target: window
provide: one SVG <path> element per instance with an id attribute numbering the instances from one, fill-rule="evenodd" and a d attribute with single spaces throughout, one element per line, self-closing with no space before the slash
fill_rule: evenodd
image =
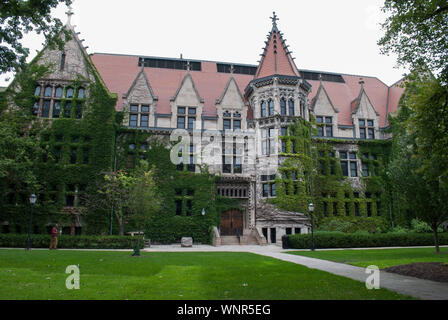
<path id="1" fill-rule="evenodd" d="M 141 118 L 140 123 L 140 127 L 148 128 L 149 126 L 149 115 L 142 115 Z"/>
<path id="2" fill-rule="evenodd" d="M 82 103 L 80 102 L 77 103 L 76 112 L 76 119 L 81 119 L 82 117 Z"/>
<path id="3" fill-rule="evenodd" d="M 359 125 L 360 135 L 360 139 L 370 139 L 375 139 L 375 133 L 374 120 L 366 119 L 359 119 Z"/>
<path id="4" fill-rule="evenodd" d="M 317 116 L 316 118 L 316 122 L 318 125 L 317 127 L 318 131 L 318 136 L 321 137 L 333 137 L 333 119 L 334 118 L 330 117 Z"/>
<path id="5" fill-rule="evenodd" d="M 78 98 L 80 99 L 84 99 L 85 95 L 85 89 L 81 87 L 80 89 L 79 87 L 78 94 Z"/>
<path id="6" fill-rule="evenodd" d="M 42 110 L 42 114 L 40 115 L 44 118 L 48 118 L 50 113 L 50 110 L 51 100 L 44 100 Z"/>
<path id="7" fill-rule="evenodd" d="M 224 119 L 223 122 L 223 129 L 226 130 L 231 130 L 231 119 Z"/>
<path id="8" fill-rule="evenodd" d="M 347 176 L 356 177 L 358 176 L 358 172 L 357 157 L 356 153 L 352 152 L 349 153 L 345 152 L 340 152 L 341 165 L 343 176 Z M 350 176 L 349 173 L 349 168 L 350 170 Z"/>
<path id="9" fill-rule="evenodd" d="M 53 107 L 53 113 L 52 117 L 54 118 L 58 118 L 60 117 L 61 107 L 61 102 L 59 101 L 55 101 Z"/>
<path id="10" fill-rule="evenodd" d="M 196 118 L 194 117 L 188 117 L 188 129 L 194 129 L 195 127 L 195 122 Z"/>
<path id="11" fill-rule="evenodd" d="M 52 97 L 53 88 L 51 86 L 47 86 L 46 88 L 45 86 L 44 97 Z"/>
<path id="12" fill-rule="evenodd" d="M 243 156 L 244 141 L 237 141 L 236 137 L 233 138 L 233 144 L 229 145 L 229 142 L 223 141 L 222 147 L 223 161 L 222 160 L 223 167 L 222 169 L 223 173 L 230 173 L 239 174 L 243 173 L 243 160 L 242 156 Z"/>
<path id="13" fill-rule="evenodd" d="M 276 177 L 276 174 L 272 175 L 263 175 L 261 176 L 261 180 L 267 183 L 263 183 L 263 197 L 266 198 L 272 197 L 276 197 L 276 185 L 275 181 Z"/>
<path id="14" fill-rule="evenodd" d="M 56 88 L 55 95 L 56 98 L 62 98 L 63 94 L 63 88 L 59 86 L 59 87 Z"/>
<path id="15" fill-rule="evenodd" d="M 185 129 L 185 117 L 183 116 L 178 116 L 177 119 L 177 128 L 180 129 Z"/>
<path id="16" fill-rule="evenodd" d="M 36 86 L 34 95 L 37 97 L 40 97 L 41 90 L 41 86 L 39 85 L 37 86 Z"/>
<path id="17" fill-rule="evenodd" d="M 270 99 L 268 105 L 269 103 L 269 116 L 273 116 L 274 114 L 274 101 Z"/>
<path id="18" fill-rule="evenodd" d="M 262 145 L 262 153 L 263 155 L 267 155 L 276 154 L 277 150 L 276 149 L 276 143 L 277 139 L 276 133 L 277 130 L 273 128 L 268 128 L 270 129 L 262 129 L 261 131 Z"/>
<path id="19" fill-rule="evenodd" d="M 267 113 L 266 115 L 266 103 L 267 102 L 263 101 L 261 103 L 261 117 L 266 117 Z"/>
<path id="20" fill-rule="evenodd" d="M 74 96 L 74 89 L 70 87 L 66 89 L 66 98 L 69 99 L 73 98 Z"/>
<path id="21" fill-rule="evenodd" d="M 195 107 L 178 107 L 177 112 L 178 116 L 177 117 L 177 128 L 180 129 L 195 129 L 196 115 L 197 111 Z"/>
<path id="22" fill-rule="evenodd" d="M 286 100 L 287 99 L 283 98 L 280 100 L 281 114 L 281 115 L 285 115 L 287 114 L 286 109 Z"/>
<path id="23" fill-rule="evenodd" d="M 289 98 L 288 104 L 289 110 L 289 114 L 290 116 L 294 116 L 295 115 L 294 108 L 294 100 L 290 99 Z"/>
<path id="24" fill-rule="evenodd" d="M 281 136 L 287 136 L 288 135 L 287 131 L 287 127 L 282 127 L 281 130 Z"/>
<path id="25" fill-rule="evenodd" d="M 138 117 L 138 115 L 136 114 L 132 114 L 130 115 L 130 119 L 129 126 L 132 127 L 137 127 Z"/>
<path id="26" fill-rule="evenodd" d="M 368 163 L 362 163 L 362 176 L 364 177 L 368 177 L 369 175 L 369 167 Z"/>

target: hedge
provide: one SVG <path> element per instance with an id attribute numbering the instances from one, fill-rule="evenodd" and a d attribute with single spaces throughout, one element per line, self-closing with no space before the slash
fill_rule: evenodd
<path id="1" fill-rule="evenodd" d="M 63 249 L 132 249 L 136 246 L 136 241 L 140 239 L 140 247 L 143 248 L 144 244 L 142 237 L 118 236 L 73 236 L 63 235 L 58 237 L 58 248 Z M 27 243 L 27 234 L 0 234 L 0 247 L 7 248 L 25 248 Z M 31 235 L 32 244 L 32 248 L 49 248 L 51 237 L 50 235 Z"/>
<path id="2" fill-rule="evenodd" d="M 340 232 L 316 232 L 314 235 L 315 248 L 346 248 L 391 247 L 422 246 L 434 246 L 434 235 L 431 233 L 424 234 L 418 233 L 392 233 L 376 234 L 360 233 L 348 234 Z M 293 249 L 307 249 L 311 247 L 311 234 L 304 235 L 293 235 L 289 236 L 289 247 Z M 448 232 L 439 234 L 439 245 L 448 245 Z"/>

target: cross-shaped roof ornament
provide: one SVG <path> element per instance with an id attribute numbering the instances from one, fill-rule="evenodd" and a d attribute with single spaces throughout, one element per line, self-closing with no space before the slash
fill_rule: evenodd
<path id="1" fill-rule="evenodd" d="M 70 4 L 68 7 L 68 11 L 66 13 L 68 19 L 67 20 L 67 24 L 70 25 L 71 25 L 71 19 L 74 14 L 73 9 L 72 11 L 72 7 Z"/>
<path id="2" fill-rule="evenodd" d="M 277 28 L 277 21 L 279 20 L 278 15 L 277 17 L 275 10 L 273 13 L 273 17 L 270 17 L 270 18 L 272 21 L 273 27 Z"/>

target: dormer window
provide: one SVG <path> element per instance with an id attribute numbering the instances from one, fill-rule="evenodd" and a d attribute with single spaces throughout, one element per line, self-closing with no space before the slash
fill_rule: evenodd
<path id="1" fill-rule="evenodd" d="M 318 116 L 317 115 L 316 120 L 318 131 L 318 136 L 321 137 L 333 137 L 333 121 L 332 117 L 328 117 Z"/>
<path id="2" fill-rule="evenodd" d="M 238 112 L 232 113 L 226 110 L 223 114 L 223 130 L 231 130 L 233 129 L 234 131 L 241 130 L 241 114 Z"/>
<path id="3" fill-rule="evenodd" d="M 177 118 L 177 128 L 180 129 L 186 129 L 186 124 L 188 129 L 195 129 L 195 126 L 196 118 L 197 111 L 196 107 L 178 107 Z"/>
<path id="4" fill-rule="evenodd" d="M 359 119 L 359 125 L 360 135 L 360 139 L 370 139 L 375 139 L 375 133 L 374 120 L 366 119 Z"/>
<path id="5" fill-rule="evenodd" d="M 149 128 L 149 116 L 150 106 L 148 105 L 131 104 L 129 108 L 130 112 L 129 119 L 129 125 L 130 127 L 134 127 Z"/>

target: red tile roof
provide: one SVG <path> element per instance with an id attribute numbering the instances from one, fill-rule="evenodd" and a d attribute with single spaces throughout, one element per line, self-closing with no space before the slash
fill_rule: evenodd
<path id="1" fill-rule="evenodd" d="M 270 32 L 266 47 L 265 47 L 260 64 L 259 64 L 255 78 L 261 78 L 275 74 L 295 76 L 301 76 L 289 52 L 286 47 L 284 40 L 276 28 Z"/>
<path id="2" fill-rule="evenodd" d="M 118 94 L 117 110 L 121 111 L 123 107 L 122 95 L 126 93 L 142 68 L 138 66 L 138 56 L 103 54 L 92 54 L 92 60 L 103 78 L 110 91 Z M 227 73 L 217 73 L 217 62 L 202 61 L 202 71 L 190 71 L 193 80 L 200 97 L 204 100 L 203 115 L 208 116 L 216 116 L 216 99 L 220 98 L 231 75 Z M 170 100 L 176 93 L 187 71 L 156 68 L 144 68 L 153 91 L 158 98 L 156 113 L 171 114 Z M 342 74 L 345 83 L 323 81 L 324 86 L 335 108 L 339 110 L 339 125 L 352 125 L 351 117 L 352 103 L 359 95 L 361 87 L 359 83 L 360 76 Z M 386 112 L 395 112 L 404 89 L 396 85 L 390 88 L 377 78 L 363 76 L 365 91 L 376 111 L 380 113 L 380 127 L 387 126 Z M 244 91 L 249 82 L 253 80 L 255 76 L 239 74 L 233 74 L 241 93 Z M 307 80 L 312 86 L 312 91 L 309 97 L 310 101 L 315 97 L 320 84 L 317 80 Z M 292 69 L 285 68 L 281 72 L 291 75 Z M 266 76 L 269 72 L 267 66 L 260 68 Z M 283 62 L 281 65 L 286 66 Z"/>

